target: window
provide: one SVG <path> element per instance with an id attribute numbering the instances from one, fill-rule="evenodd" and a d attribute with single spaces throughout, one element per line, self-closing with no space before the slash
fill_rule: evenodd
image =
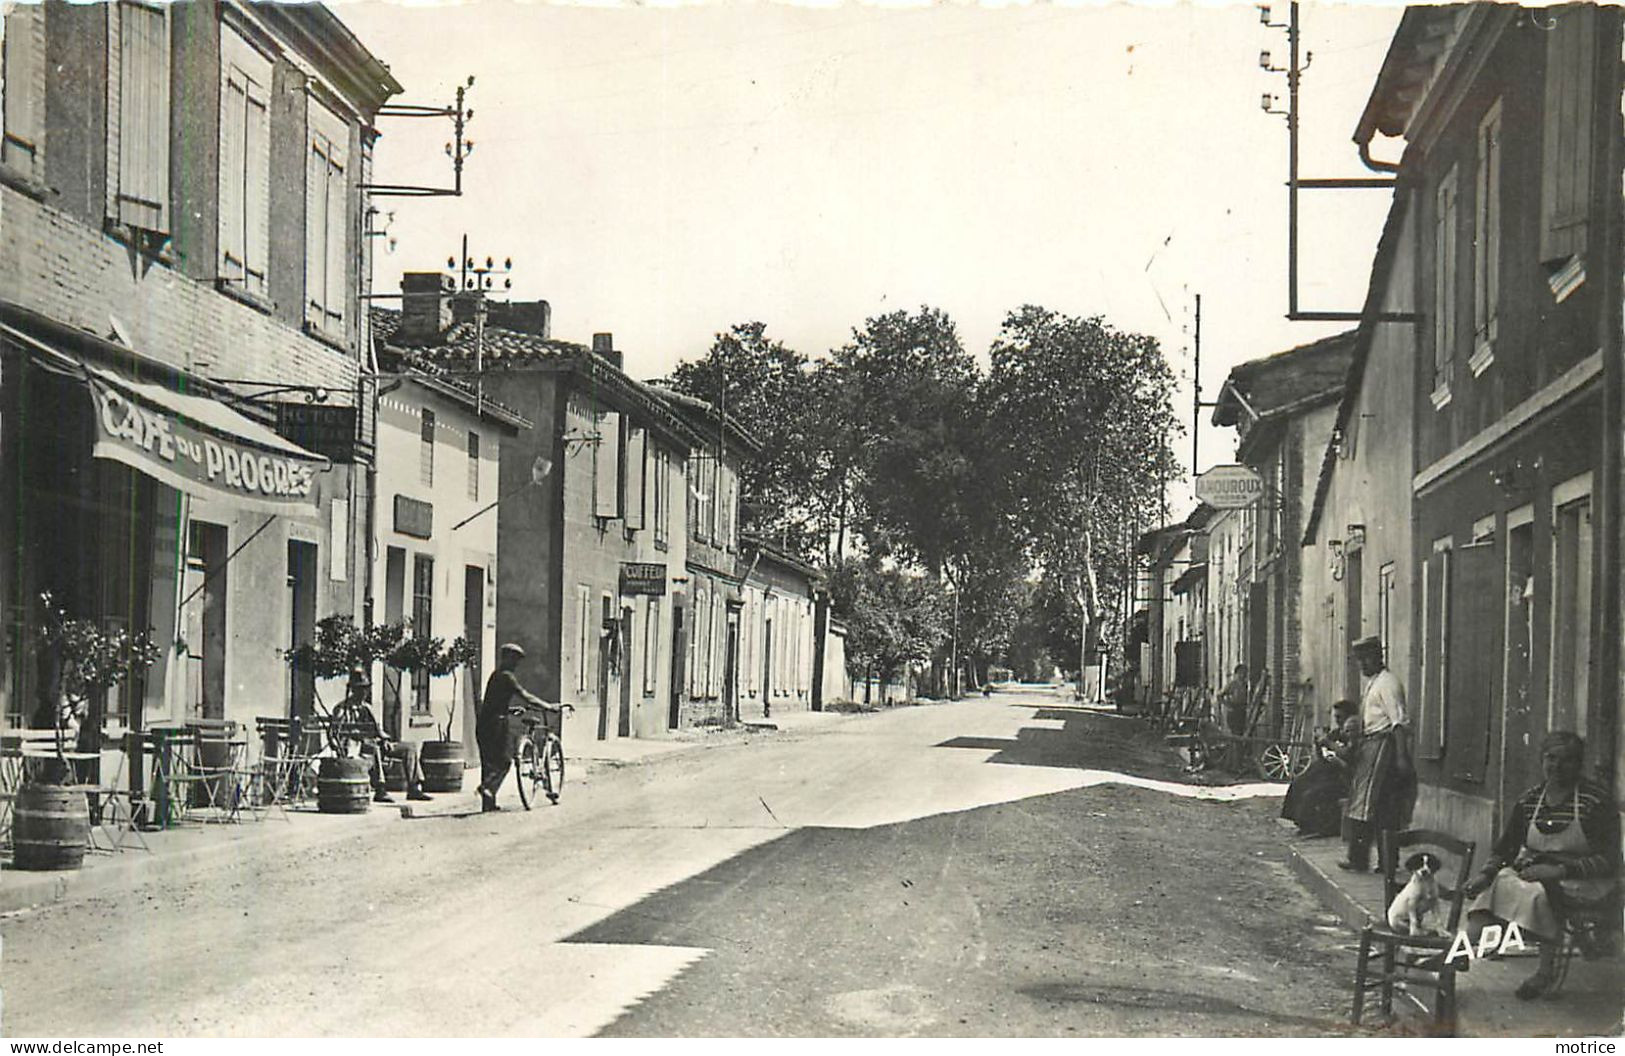
<path id="1" fill-rule="evenodd" d="M 424 637 L 432 635 L 434 562 L 433 556 L 419 554 L 414 556 L 413 571 L 412 632 L 415 637 Z M 425 670 L 420 669 L 414 673 L 415 695 L 412 710 L 414 714 L 428 714 L 430 710 L 430 674 Z"/>
<path id="2" fill-rule="evenodd" d="M 700 462 L 697 456 L 690 456 L 685 462 L 686 513 L 688 534 L 690 538 L 699 538 L 701 529 L 700 518 L 701 503 L 700 498 Z"/>
<path id="3" fill-rule="evenodd" d="M 43 141 L 44 37 L 44 8 L 41 4 L 22 3 L 10 5 L 0 22 L 0 165 L 31 179 L 40 180 L 43 174 L 41 147 Z"/>
<path id="4" fill-rule="evenodd" d="M 221 31 L 220 139 L 219 186 L 219 277 L 222 282 L 258 297 L 267 297 L 267 270 L 269 231 L 269 90 L 273 65 L 233 30 L 223 25 Z"/>
<path id="5" fill-rule="evenodd" d="M 622 416 L 615 412 L 603 412 L 598 417 L 597 442 L 594 446 L 593 476 L 594 482 L 594 516 L 609 519 L 621 516 L 621 484 Z"/>
<path id="6" fill-rule="evenodd" d="M 693 675 L 692 696 L 696 699 L 703 699 L 706 695 L 709 675 L 710 621 L 709 592 L 703 584 L 696 592 L 694 639 Z"/>
<path id="7" fill-rule="evenodd" d="M 479 498 L 480 438 L 478 433 L 471 430 L 467 436 L 467 452 L 468 456 L 467 471 L 467 496 L 469 500 L 477 502 Z"/>
<path id="8" fill-rule="evenodd" d="M 710 607 L 709 653 L 707 659 L 707 697 L 713 697 L 717 695 L 720 680 L 719 663 L 724 646 L 723 599 L 718 591 L 712 590 L 710 597 Z"/>
<path id="9" fill-rule="evenodd" d="M 170 147 L 169 124 L 170 55 L 167 7 L 124 0 L 108 7 L 109 35 L 108 113 L 117 117 L 107 122 L 109 219 L 136 229 L 168 232 Z"/>
<path id="10" fill-rule="evenodd" d="M 656 544 L 665 544 L 669 542 L 670 470 L 670 454 L 666 451 L 657 449 L 654 460 L 654 483 L 653 494 L 654 508 L 654 536 Z"/>
<path id="11" fill-rule="evenodd" d="M 1449 400 L 1452 362 L 1456 337 L 1456 287 L 1458 231 L 1457 226 L 1457 169 L 1452 166 L 1435 191 L 1434 236 L 1434 265 L 1435 273 L 1434 310 L 1434 357 L 1433 402 L 1436 408 L 1442 408 Z"/>
<path id="12" fill-rule="evenodd" d="M 1377 631 L 1385 651 L 1388 655 L 1391 668 L 1395 662 L 1393 658 L 1395 640 L 1392 621 L 1396 587 L 1396 568 L 1392 561 L 1380 566 L 1378 574 L 1377 619 Z"/>
<path id="13" fill-rule="evenodd" d="M 1593 560 L 1592 501 L 1588 493 L 1569 498 L 1580 486 L 1589 492 L 1590 480 L 1588 474 L 1572 485 L 1554 490 L 1552 573 L 1551 677 L 1549 716 L 1550 729 L 1570 729 L 1585 737 L 1587 730 L 1592 638 L 1591 629 Z"/>
<path id="14" fill-rule="evenodd" d="M 1546 33 L 1547 59 L 1543 120 L 1541 260 L 1551 266 L 1561 264 L 1586 252 L 1586 223 L 1591 154 L 1593 93 L 1596 84 L 1595 63 L 1598 22 L 1595 9 L 1589 4 L 1572 4 L 1549 9 L 1547 16 L 1551 29 Z"/>
<path id="15" fill-rule="evenodd" d="M 306 244 L 305 249 L 306 325 L 318 332 L 340 339 L 346 337 L 346 309 L 348 301 L 348 176 L 349 124 L 313 97 L 308 101 L 307 128 L 309 147 L 306 181 Z"/>
<path id="16" fill-rule="evenodd" d="M 591 618 L 591 596 L 589 588 L 581 584 L 577 589 L 578 611 L 578 620 L 577 663 L 578 671 L 577 692 L 584 695 L 588 688 L 589 654 Z"/>
<path id="17" fill-rule="evenodd" d="M 1468 365 L 1475 375 L 1482 373 L 1493 359 L 1493 344 L 1497 336 L 1501 245 L 1500 190 L 1501 149 L 1501 101 L 1497 100 L 1480 124 L 1477 135 L 1477 183 L 1474 222 L 1475 240 L 1474 267 L 1474 303 L 1475 351 Z"/>
<path id="18" fill-rule="evenodd" d="M 660 603 L 658 598 L 652 596 L 648 599 L 645 623 L 645 635 L 643 677 L 643 690 L 645 695 L 653 695 L 656 691 L 657 674 L 659 669 L 660 643 Z"/>
<path id="19" fill-rule="evenodd" d="M 420 426 L 420 480 L 422 484 L 432 486 L 434 481 L 434 452 L 436 417 L 433 411 L 426 408 L 422 410 Z"/>

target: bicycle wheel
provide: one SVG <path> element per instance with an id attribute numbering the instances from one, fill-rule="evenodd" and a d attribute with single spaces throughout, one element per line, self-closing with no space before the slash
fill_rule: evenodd
<path id="1" fill-rule="evenodd" d="M 525 810 L 530 810 L 537 797 L 538 788 L 542 781 L 542 770 L 537 745 L 531 737 L 525 736 L 520 739 L 514 754 L 514 766 L 521 802 Z"/>
<path id="2" fill-rule="evenodd" d="M 543 744 L 538 770 L 542 784 L 550 801 L 556 804 L 562 789 L 564 777 L 564 758 L 561 744 L 557 738 L 549 736 Z"/>

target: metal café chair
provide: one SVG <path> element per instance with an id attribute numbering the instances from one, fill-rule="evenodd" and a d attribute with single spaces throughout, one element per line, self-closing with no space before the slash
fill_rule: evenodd
<path id="1" fill-rule="evenodd" d="M 248 773 L 244 764 L 247 742 L 238 736 L 238 722 L 222 719 L 191 719 L 185 724 L 192 732 L 191 754 L 187 764 L 195 781 L 194 805 L 202 812 L 203 822 L 239 822 Z"/>

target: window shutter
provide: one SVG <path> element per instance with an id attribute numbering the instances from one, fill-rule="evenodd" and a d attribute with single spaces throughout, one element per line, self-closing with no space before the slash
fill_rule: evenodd
<path id="1" fill-rule="evenodd" d="M 1596 11 L 1591 4 L 1574 4 L 1548 10 L 1548 17 L 1555 23 L 1547 35 L 1547 54 L 1542 133 L 1543 151 L 1541 260 L 1547 264 L 1585 253 L 1586 244 L 1586 220 L 1592 137 L 1591 109 L 1595 61 Z"/>
<path id="2" fill-rule="evenodd" d="M 155 231 L 167 231 L 169 140 L 169 76 L 167 18 L 166 10 L 124 0 L 119 5 L 119 122 L 117 168 L 117 220 L 132 227 Z"/>
<path id="3" fill-rule="evenodd" d="M 319 328 L 324 324 L 325 313 L 327 251 L 325 245 L 327 200 L 326 182 L 328 167 L 326 143 L 319 135 L 312 135 L 310 151 L 307 158 L 305 267 L 306 323 Z"/>
<path id="4" fill-rule="evenodd" d="M 618 469 L 620 462 L 620 414 L 611 411 L 602 413 L 598 423 L 598 440 L 594 448 L 594 515 L 603 518 L 614 518 L 620 515 L 618 499 Z"/>
<path id="5" fill-rule="evenodd" d="M 639 529 L 645 528 L 645 464 L 647 437 L 646 431 L 635 427 L 631 432 L 626 461 L 628 476 L 625 519 L 627 529 Z"/>
<path id="6" fill-rule="evenodd" d="M 245 280 L 246 241 L 244 233 L 246 210 L 245 200 L 247 87 L 246 79 L 240 70 L 228 66 L 221 87 L 219 190 L 219 276 L 228 283 L 239 284 Z"/>
<path id="7" fill-rule="evenodd" d="M 344 330 L 347 304 L 347 273 L 348 218 L 347 201 L 347 149 L 339 140 L 329 143 L 329 164 L 326 180 L 327 197 L 325 242 L 326 252 L 326 295 L 324 300 L 325 324 L 330 332 L 342 334 Z"/>
<path id="8" fill-rule="evenodd" d="M 4 26 L 0 30 L 0 163 L 37 179 L 41 177 L 39 152 L 43 139 L 44 38 L 44 10 L 42 5 L 25 3 L 12 6 L 4 16 Z"/>
<path id="9" fill-rule="evenodd" d="M 246 284 L 249 291 L 261 296 L 268 296 L 269 224 L 270 121 L 268 91 L 264 84 L 249 79 L 245 84 L 246 102 L 244 155 L 245 173 L 243 186 L 244 206 L 244 235 Z"/>

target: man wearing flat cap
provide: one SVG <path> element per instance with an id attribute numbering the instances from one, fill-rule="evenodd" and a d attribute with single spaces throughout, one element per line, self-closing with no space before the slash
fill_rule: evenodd
<path id="1" fill-rule="evenodd" d="M 523 713 L 526 707 L 516 705 L 515 698 L 530 708 L 558 713 L 571 706 L 551 704 L 528 692 L 518 681 L 514 670 L 525 655 L 523 648 L 514 642 L 500 646 L 497 667 L 488 679 L 477 715 L 476 736 L 480 754 L 482 775 L 479 787 L 483 812 L 497 811 L 496 794 L 507 774 L 511 761 L 510 716 Z"/>
<path id="2" fill-rule="evenodd" d="M 1355 642 L 1350 650 L 1362 673 L 1360 712 L 1363 730 L 1350 784 L 1344 822 L 1348 845 L 1347 858 L 1337 864 L 1346 871 L 1364 872 L 1370 868 L 1370 847 L 1373 834 L 1384 829 L 1400 829 L 1406 824 L 1415 789 L 1415 772 L 1411 753 L 1410 730 L 1403 688 L 1397 677 L 1385 665 L 1381 639 L 1370 635 Z"/>

